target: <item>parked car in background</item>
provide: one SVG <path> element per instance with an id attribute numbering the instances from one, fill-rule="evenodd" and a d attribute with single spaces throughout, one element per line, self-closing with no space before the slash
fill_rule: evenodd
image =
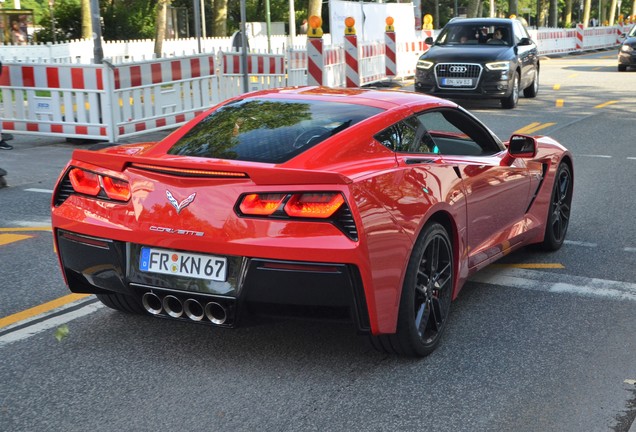
<path id="1" fill-rule="evenodd" d="M 475 19 L 455 19 L 446 24 L 435 41 L 431 37 L 425 40 L 432 47 L 420 57 L 417 63 L 415 81 L 415 90 L 421 92 L 449 98 L 476 98 L 499 99 L 503 108 L 514 108 L 517 104 L 521 90 L 525 97 L 532 98 L 538 94 L 540 65 L 537 46 L 521 21 L 514 19 L 473 18 Z"/>
<path id="2" fill-rule="evenodd" d="M 220 327 L 237 327 L 244 318 L 275 315 L 350 321 L 359 333 L 369 335 L 376 350 L 422 357 L 434 351 L 446 327 L 451 303 L 471 274 L 522 246 L 539 243 L 545 250 L 556 250 L 563 244 L 569 222 L 573 187 L 572 155 L 554 139 L 514 134 L 505 144 L 474 116 L 453 102 L 413 92 L 305 87 L 244 94 L 210 109 L 160 141 L 75 150 L 55 187 L 52 204 L 52 221 L 55 245 L 66 283 L 72 292 L 94 293 L 101 302 L 113 309 Z"/>
<path id="3" fill-rule="evenodd" d="M 618 71 L 626 71 L 628 67 L 636 67 L 636 23 L 625 36 L 624 34 L 625 39 L 621 44 L 619 48 L 618 57 Z"/>

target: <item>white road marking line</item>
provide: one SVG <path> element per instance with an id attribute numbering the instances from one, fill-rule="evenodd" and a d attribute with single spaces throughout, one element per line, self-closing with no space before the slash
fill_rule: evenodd
<path id="1" fill-rule="evenodd" d="M 44 193 L 52 194 L 53 192 L 53 190 L 44 189 L 32 188 L 27 188 L 29 189 L 25 189 L 25 191 L 33 192 Z"/>
<path id="2" fill-rule="evenodd" d="M 636 160 L 636 157 L 627 157 L 628 160 Z"/>
<path id="3" fill-rule="evenodd" d="M 636 252 L 636 247 L 625 247 L 624 250 L 626 252 Z"/>
<path id="4" fill-rule="evenodd" d="M 23 220 L 11 221 L 10 223 L 17 226 L 22 227 L 49 227 L 51 226 L 51 222 L 50 218 L 45 220 L 37 221 L 21 221 Z"/>
<path id="5" fill-rule="evenodd" d="M 512 268 L 504 268 L 492 266 L 482 270 L 470 278 L 470 281 L 502 286 L 556 293 L 567 293 L 581 296 L 619 300 L 627 300 L 636 301 L 636 284 L 632 283 L 591 278 L 569 275 L 563 275 L 541 271 Z"/>
<path id="6" fill-rule="evenodd" d="M 563 242 L 570 245 L 588 247 L 593 248 L 599 246 L 595 243 L 593 243 L 578 241 L 566 240 Z"/>
<path id="7" fill-rule="evenodd" d="M 585 154 L 578 154 L 575 156 L 582 157 L 600 158 L 604 158 L 608 159 L 613 157 L 610 155 L 603 155 Z"/>
<path id="8" fill-rule="evenodd" d="M 25 339 L 47 330 L 57 327 L 78 318 L 85 316 L 94 312 L 105 306 L 98 302 L 92 303 L 78 309 L 74 310 L 54 316 L 51 315 L 72 307 L 87 301 L 88 300 L 81 300 L 78 302 L 74 302 L 41 315 L 24 320 L 2 329 L 3 334 L 0 338 L 0 348 L 7 344 Z M 41 319 L 47 316 L 52 317 L 43 320 L 11 332 L 12 328 L 18 327 L 30 322 Z"/>

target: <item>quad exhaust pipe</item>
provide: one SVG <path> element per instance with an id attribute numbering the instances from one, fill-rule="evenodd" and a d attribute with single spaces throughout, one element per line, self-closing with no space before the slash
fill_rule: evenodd
<path id="1" fill-rule="evenodd" d="M 205 319 L 213 324 L 218 325 L 226 324 L 229 317 L 228 308 L 224 304 L 214 301 L 203 303 L 194 298 L 187 298 L 184 300 L 172 294 L 166 295 L 162 297 L 152 292 L 145 292 L 142 297 L 142 305 L 146 311 L 152 315 L 160 315 L 164 314 L 174 318 L 186 318 L 192 321 L 199 322 Z"/>

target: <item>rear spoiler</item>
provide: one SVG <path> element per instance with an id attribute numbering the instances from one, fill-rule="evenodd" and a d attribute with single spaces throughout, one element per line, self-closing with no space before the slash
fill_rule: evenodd
<path id="1" fill-rule="evenodd" d="M 207 175 L 197 175 L 198 178 L 233 178 L 239 180 L 248 179 L 258 185 L 292 185 L 301 184 L 305 185 L 318 184 L 348 184 L 353 183 L 351 179 L 339 173 L 329 171 L 305 170 L 293 168 L 286 168 L 271 164 L 227 160 L 190 157 L 185 162 L 182 156 L 176 157 L 168 155 L 160 159 L 134 155 L 133 150 L 134 146 L 126 146 L 113 151 L 94 151 L 78 149 L 73 152 L 73 161 L 83 162 L 114 171 L 121 172 L 134 165 L 143 170 L 145 166 L 153 166 L 147 171 L 161 172 L 164 167 L 166 172 L 184 170 L 199 170 L 211 173 Z M 144 144 L 140 144 L 139 148 L 145 148 Z M 179 174 L 188 178 L 188 174 Z M 238 178 L 236 174 L 245 174 Z"/>

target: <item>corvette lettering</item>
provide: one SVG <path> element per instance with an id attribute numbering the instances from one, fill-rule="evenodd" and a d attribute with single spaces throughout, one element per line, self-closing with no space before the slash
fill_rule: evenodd
<path id="1" fill-rule="evenodd" d="M 204 232 L 195 231 L 191 230 L 176 229 L 164 227 L 155 226 L 151 226 L 150 229 L 152 231 L 159 232 L 163 232 L 173 234 L 202 237 L 204 236 Z"/>

